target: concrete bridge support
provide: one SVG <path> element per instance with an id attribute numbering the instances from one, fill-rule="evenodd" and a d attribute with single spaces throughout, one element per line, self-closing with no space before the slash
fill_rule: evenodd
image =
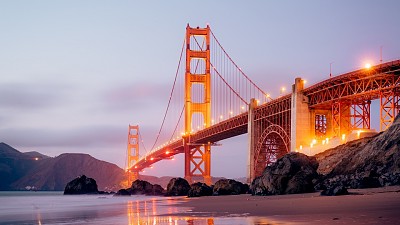
<path id="1" fill-rule="evenodd" d="M 251 99 L 250 101 L 248 113 L 248 161 L 247 182 L 251 184 L 252 180 L 256 178 L 255 169 L 256 164 L 255 159 L 255 150 L 256 146 L 255 139 L 255 128 L 254 113 L 254 109 L 257 105 L 257 103 L 256 99 Z"/>
<path id="2" fill-rule="evenodd" d="M 291 142 L 290 151 L 292 152 L 297 151 L 301 152 L 303 146 L 310 144 L 314 136 L 311 133 L 312 127 L 313 127 L 311 118 L 311 112 L 309 108 L 308 99 L 302 92 L 304 88 L 304 80 L 300 78 L 296 78 L 295 82 L 292 86 L 291 109 Z"/>

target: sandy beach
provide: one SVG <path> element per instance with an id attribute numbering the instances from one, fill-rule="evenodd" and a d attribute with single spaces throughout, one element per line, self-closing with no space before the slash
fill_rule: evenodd
<path id="1" fill-rule="evenodd" d="M 190 208 L 185 214 L 186 216 L 201 217 L 254 217 L 254 224 L 361 224 L 400 224 L 400 186 L 392 186 L 372 189 L 349 189 L 350 195 L 340 196 L 320 196 L 319 192 L 315 193 L 273 196 L 253 196 L 249 195 L 227 196 L 214 196 L 195 198 L 188 198 L 179 205 Z"/>

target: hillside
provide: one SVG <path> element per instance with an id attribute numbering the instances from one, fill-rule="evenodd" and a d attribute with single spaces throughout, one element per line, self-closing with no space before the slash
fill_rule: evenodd
<path id="1" fill-rule="evenodd" d="M 361 183 L 368 183 L 374 186 L 383 186 L 400 184 L 400 115 L 398 115 L 391 126 L 387 130 L 376 135 L 375 136 L 353 141 L 316 155 L 319 164 L 318 173 L 325 175 L 328 179 L 338 177 L 332 181 L 340 179 L 344 182 L 356 183 L 358 188 L 356 180 L 361 180 Z"/>
<path id="2" fill-rule="evenodd" d="M 7 190 L 11 189 L 10 184 L 16 181 L 25 175 L 29 171 L 36 167 L 38 163 L 34 158 L 39 155 L 34 156 L 33 158 L 31 154 L 25 154 L 20 152 L 8 145 L 4 143 L 0 143 L 0 190 Z"/>
<path id="3" fill-rule="evenodd" d="M 96 180 L 99 188 L 99 190 L 115 190 L 121 187 L 119 185 L 124 178 L 124 170 L 113 164 L 93 158 L 93 157 L 87 154 L 66 153 L 54 158 L 46 158 L 39 161 L 36 167 L 26 173 L 22 178 L 11 184 L 12 189 L 23 189 L 27 186 L 34 186 L 38 189 L 43 190 L 63 190 L 68 182 L 80 175 L 84 174 Z"/>

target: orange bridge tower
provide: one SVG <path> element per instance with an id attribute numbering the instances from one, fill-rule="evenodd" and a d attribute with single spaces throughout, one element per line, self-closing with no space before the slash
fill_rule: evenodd
<path id="1" fill-rule="evenodd" d="M 190 142 L 190 135 L 193 131 L 193 116 L 200 116 L 203 120 L 203 127 L 206 128 L 210 126 L 211 122 L 211 89 L 210 66 L 210 29 L 208 24 L 206 28 L 191 28 L 188 23 L 186 30 L 186 61 L 185 84 L 185 128 L 184 143 L 185 165 L 185 178 L 190 184 L 197 178 L 203 178 L 205 183 L 211 184 L 211 178 L 210 174 L 211 164 L 211 147 L 210 143 L 198 144 L 195 145 Z M 196 89 L 199 90 L 200 96 L 192 96 L 193 90 L 193 85 L 196 85 Z"/>
<path id="2" fill-rule="evenodd" d="M 128 186 L 131 186 L 132 182 L 138 179 L 139 173 L 137 172 L 133 172 L 131 167 L 133 166 L 135 162 L 139 160 L 139 126 L 137 125 L 133 126 L 129 124 L 128 134 L 127 155 L 127 168 L 128 182 Z"/>

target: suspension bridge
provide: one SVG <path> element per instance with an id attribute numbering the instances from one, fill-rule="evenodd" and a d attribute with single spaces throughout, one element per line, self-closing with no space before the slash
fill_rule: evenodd
<path id="1" fill-rule="evenodd" d="M 295 151 L 311 155 L 318 153 L 316 145 L 329 147 L 329 143 L 345 141 L 356 131 L 359 138 L 361 132 L 368 132 L 371 128 L 371 101 L 379 101 L 380 130 L 386 130 L 400 110 L 400 60 L 391 61 L 335 76 L 305 88 L 305 81 L 301 78 L 296 78 L 289 93 L 272 99 L 269 93 L 262 90 L 247 76 L 228 54 L 215 36 L 209 26 L 205 28 L 193 28 L 188 25 L 168 102 L 158 134 L 150 150 L 143 155 L 139 155 L 139 144 L 142 139 L 138 126 L 129 126 L 128 139 L 127 163 L 131 181 L 135 179 L 142 170 L 161 160 L 170 160 L 177 154 L 184 154 L 184 177 L 190 182 L 200 179 L 209 184 L 211 183 L 211 149 L 219 141 L 247 133 L 248 137 L 248 167 L 247 176 L 249 182 L 261 174 L 265 167 L 274 162 L 288 152 Z"/>

